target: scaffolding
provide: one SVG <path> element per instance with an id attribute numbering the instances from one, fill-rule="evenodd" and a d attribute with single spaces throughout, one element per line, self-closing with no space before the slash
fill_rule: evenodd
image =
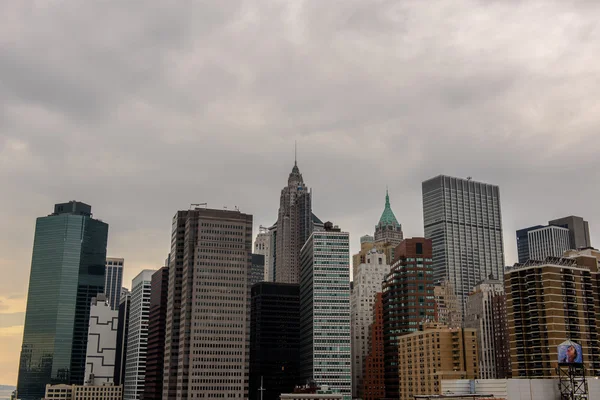
<path id="1" fill-rule="evenodd" d="M 588 387 L 585 372 L 585 366 L 581 363 L 559 363 L 557 369 L 559 380 L 559 390 L 561 394 L 561 400 L 589 400 Z"/>

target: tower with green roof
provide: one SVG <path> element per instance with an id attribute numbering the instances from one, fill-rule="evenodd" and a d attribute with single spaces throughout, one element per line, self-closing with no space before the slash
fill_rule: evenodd
<path id="1" fill-rule="evenodd" d="M 375 228 L 375 243 L 388 243 L 395 246 L 399 244 L 403 239 L 402 227 L 396 218 L 391 208 L 388 190 L 386 189 L 385 207 L 378 223 Z"/>

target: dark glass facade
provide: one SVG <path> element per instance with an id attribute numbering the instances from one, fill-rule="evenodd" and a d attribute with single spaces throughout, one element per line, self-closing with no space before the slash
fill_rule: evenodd
<path id="1" fill-rule="evenodd" d="M 281 393 L 291 393 L 295 385 L 303 382 L 298 382 L 299 334 L 299 285 L 293 284 L 266 282 L 262 282 L 253 286 L 251 292 L 250 370 L 250 383 L 249 396 L 250 400 L 260 399 L 259 389 L 261 384 L 261 378 L 263 376 L 264 400 L 278 400 Z"/>
<path id="2" fill-rule="evenodd" d="M 129 319 L 131 293 L 127 290 L 123 288 L 120 297 L 120 301 L 118 317 L 117 338 L 116 349 L 115 366 L 114 381 L 115 385 L 120 385 L 124 383 L 127 346 Z"/>
<path id="3" fill-rule="evenodd" d="M 84 378 L 90 305 L 93 297 L 104 292 L 105 267 L 108 225 L 91 217 L 91 206 L 78 202 L 56 204 L 54 214 L 37 219 L 33 250 L 24 332 L 18 379 L 18 397 L 25 400 L 43 398 L 46 384 L 83 384 Z"/>
<path id="4" fill-rule="evenodd" d="M 252 254 L 252 263 L 251 270 L 250 285 L 252 286 L 257 283 L 264 281 L 265 269 L 265 256 L 260 254 Z"/>
<path id="5" fill-rule="evenodd" d="M 516 237 L 518 257 L 518 263 L 525 263 L 530 259 L 529 246 L 528 232 L 537 229 L 544 227 L 541 225 L 537 225 L 529 228 L 521 229 L 516 231 Z"/>

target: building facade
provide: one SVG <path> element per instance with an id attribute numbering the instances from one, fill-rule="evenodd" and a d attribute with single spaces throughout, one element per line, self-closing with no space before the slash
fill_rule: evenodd
<path id="1" fill-rule="evenodd" d="M 398 364 L 399 386 L 399 400 L 413 400 L 415 395 L 424 395 L 441 394 L 441 381 L 451 379 L 476 379 L 478 375 L 477 342 L 475 329 L 452 329 L 437 323 L 428 323 L 423 325 L 423 330 L 399 337 L 398 342 L 398 359 L 404 361 Z"/>
<path id="2" fill-rule="evenodd" d="M 250 400 L 278 400 L 281 394 L 293 391 L 294 387 L 302 383 L 298 378 L 299 340 L 300 335 L 299 326 L 300 315 L 299 284 L 291 284 L 268 282 L 262 282 L 252 286 L 251 297 L 250 370 L 249 395 Z M 261 386 L 265 390 L 260 394 Z"/>
<path id="3" fill-rule="evenodd" d="M 206 399 L 247 398 L 248 393 L 250 314 L 250 294 L 252 235 L 252 215 L 234 211 L 198 208 L 191 210 L 178 212 L 173 219 L 172 242 L 169 272 L 169 287 L 165 341 L 165 361 L 163 399 L 185 399 L 199 397 Z"/>
<path id="4" fill-rule="evenodd" d="M 570 216 L 549 221 L 549 225 L 553 225 L 563 227 L 569 230 L 570 244 L 570 249 L 579 249 L 592 247 L 590 236 L 588 220 L 587 222 L 583 218 L 576 216 Z"/>
<path id="5" fill-rule="evenodd" d="M 435 320 L 434 277 L 432 254 L 432 239 L 418 238 L 410 238 L 402 241 L 396 249 L 396 259 L 393 264 L 383 283 L 383 305 L 385 382 L 386 398 L 396 398 L 400 395 L 398 371 L 400 362 L 398 358 L 398 340 L 404 335 L 417 331 L 423 322 Z"/>
<path id="6" fill-rule="evenodd" d="M 108 384 L 96 385 L 69 385 L 61 384 L 55 385 L 47 384 L 45 391 L 44 400 L 122 400 L 122 386 L 109 383 Z"/>
<path id="7" fill-rule="evenodd" d="M 147 352 L 144 391 L 143 400 L 161 400 L 163 393 L 163 381 L 165 342 L 166 315 L 168 292 L 168 284 L 169 274 L 168 267 L 162 267 L 151 276 L 148 330 Z"/>
<path id="8" fill-rule="evenodd" d="M 373 310 L 376 294 L 382 290 L 382 282 L 390 270 L 390 266 L 387 261 L 385 254 L 372 249 L 365 258 L 365 263 L 359 265 L 357 269 L 357 273 L 354 277 L 351 292 L 351 320 L 352 350 L 353 397 L 358 397 L 362 398 L 362 392 L 364 373 L 364 363 L 369 351 L 370 326 L 373 321 Z"/>
<path id="9" fill-rule="evenodd" d="M 518 259 L 518 263 L 525 263 L 530 259 L 529 238 L 528 232 L 534 230 L 544 227 L 541 225 L 537 225 L 527 228 L 521 229 L 516 231 L 516 236 Z"/>
<path id="10" fill-rule="evenodd" d="M 271 270 L 271 263 L 269 262 L 272 256 L 270 251 L 271 247 L 271 231 L 267 228 L 261 225 L 259 228 L 259 232 L 254 242 L 254 254 L 259 254 L 264 256 L 264 281 L 272 281 Z"/>
<path id="11" fill-rule="evenodd" d="M 122 287 L 122 283 L 124 263 L 124 258 L 118 258 L 106 257 L 105 282 L 105 294 L 108 299 L 109 304 L 112 310 L 118 310 L 120 302 L 120 296 Z"/>
<path id="12" fill-rule="evenodd" d="M 458 328 L 462 327 L 463 317 L 462 312 L 461 301 L 456 294 L 451 282 L 444 280 L 437 283 L 434 287 L 434 294 L 436 313 L 436 319 L 438 322 L 451 328 Z"/>
<path id="13" fill-rule="evenodd" d="M 280 203 L 276 225 L 272 230 L 274 248 L 272 249 L 273 255 L 273 281 L 285 283 L 299 283 L 300 275 L 299 253 L 302 247 L 316 226 L 321 228 L 322 222 L 312 214 L 312 196 L 304 182 L 296 162 L 289 176 L 287 186 L 281 190 Z"/>
<path id="14" fill-rule="evenodd" d="M 360 392 L 365 400 L 378 400 L 385 397 L 384 337 L 383 328 L 383 298 L 382 293 L 376 293 L 373 309 L 373 320 L 370 326 L 369 339 L 369 350 L 364 365 L 364 379 Z"/>
<path id="15" fill-rule="evenodd" d="M 92 217 L 91 206 L 77 201 L 55 205 L 53 214 L 38 218 L 36 222 L 27 304 L 17 386 L 19 398 L 26 400 L 43 398 L 46 383 L 83 384 L 84 380 L 90 307 L 93 297 L 104 292 L 104 281 L 108 225 Z"/>
<path id="16" fill-rule="evenodd" d="M 467 301 L 465 320 L 464 326 L 475 330 L 477 334 L 479 369 L 479 379 L 502 379 L 507 378 L 506 371 L 510 364 L 497 368 L 500 357 L 505 363 L 509 361 L 504 353 L 508 350 L 508 338 L 506 334 L 506 309 L 505 304 L 504 281 L 490 279 L 482 282 L 475 286 Z"/>
<path id="17" fill-rule="evenodd" d="M 524 264 L 517 264 L 506 271 L 504 281 L 506 297 L 512 376 L 516 378 L 538 378 L 555 377 L 558 361 L 557 346 L 568 339 L 578 343 L 582 346 L 584 363 L 587 375 L 596 376 L 600 375 L 600 354 L 597 313 L 598 309 L 598 260 L 592 256 L 583 255 L 572 258 L 559 258 L 549 257 L 544 261 L 531 260 Z"/>
<path id="18" fill-rule="evenodd" d="M 251 270 L 250 285 L 252 286 L 257 283 L 265 281 L 264 280 L 266 268 L 265 270 L 265 256 L 261 254 L 256 254 L 252 254 Z"/>
<path id="19" fill-rule="evenodd" d="M 461 301 L 464 315 L 464 306 L 471 290 L 477 283 L 491 275 L 501 278 L 505 264 L 504 260 L 500 197 L 498 186 L 473 181 L 469 178 L 464 179 L 440 175 L 422 183 L 424 224 L 425 236 L 433 240 L 434 277 L 436 281 L 447 279 L 453 286 Z"/>
<path id="20" fill-rule="evenodd" d="M 343 395 L 345 399 L 350 399 L 352 394 L 350 300 L 349 234 L 341 231 L 329 222 L 324 224 L 324 230 L 313 232 L 302 248 L 300 257 L 302 268 L 300 287 L 300 377 L 304 382 L 312 380 L 318 385 L 326 385 Z"/>
<path id="21" fill-rule="evenodd" d="M 129 320 L 129 315 L 131 295 L 130 291 L 123 287 L 120 293 L 120 303 L 118 313 L 117 340 L 116 341 L 116 353 L 115 366 L 114 383 L 116 386 L 123 385 L 125 376 L 125 368 L 127 353 L 127 343 Z"/>
<path id="22" fill-rule="evenodd" d="M 127 352 L 125 366 L 125 374 L 123 396 L 124 400 L 140 400 L 144 392 L 148 338 L 148 326 L 150 306 L 151 284 L 152 275 L 157 271 L 153 270 L 143 270 L 132 281 L 129 319 L 127 343 Z"/>
<path id="23" fill-rule="evenodd" d="M 553 226 L 548 226 L 528 231 L 529 259 L 536 260 L 544 260 L 548 257 L 561 257 L 565 251 L 570 250 L 569 234 L 569 230 L 563 227 Z"/>
<path id="24" fill-rule="evenodd" d="M 98 293 L 97 297 L 92 299 L 88 332 L 85 378 L 85 385 L 97 386 L 107 383 L 114 383 L 114 377 L 116 354 L 116 347 L 118 324 L 118 311 L 113 310 L 109 304 L 106 295 Z"/>

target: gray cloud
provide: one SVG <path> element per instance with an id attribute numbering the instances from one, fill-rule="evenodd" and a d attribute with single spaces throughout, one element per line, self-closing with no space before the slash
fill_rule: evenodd
<path id="1" fill-rule="evenodd" d="M 598 59 L 600 6 L 596 2 L 526 1 L 345 1 L 111 2 L 40 2 L 14 0 L 0 3 L 0 177 L 3 186 L 0 219 L 7 228 L 0 232 L 0 268 L 10 271 L 14 279 L 0 282 L 0 290 L 8 296 L 26 293 L 35 217 L 48 214 L 55 202 L 77 199 L 91 203 L 96 216 L 110 223 L 109 254 L 126 257 L 127 281 L 143 267 L 160 267 L 169 249 L 170 220 L 175 211 L 205 200 L 213 207 L 236 205 L 255 216 L 255 225 L 270 225 L 276 218 L 279 194 L 292 165 L 294 139 L 298 141 L 300 168 L 308 185 L 314 189 L 314 210 L 322 219 L 330 219 L 351 232 L 355 250 L 359 236 L 372 231 L 382 209 L 385 186 L 389 184 L 392 205 L 408 236 L 422 235 L 420 181 L 443 172 L 501 185 L 507 261 L 515 261 L 514 229 L 573 213 L 590 219 L 593 237 L 600 241 L 600 213 L 596 206 L 600 116 Z"/>

